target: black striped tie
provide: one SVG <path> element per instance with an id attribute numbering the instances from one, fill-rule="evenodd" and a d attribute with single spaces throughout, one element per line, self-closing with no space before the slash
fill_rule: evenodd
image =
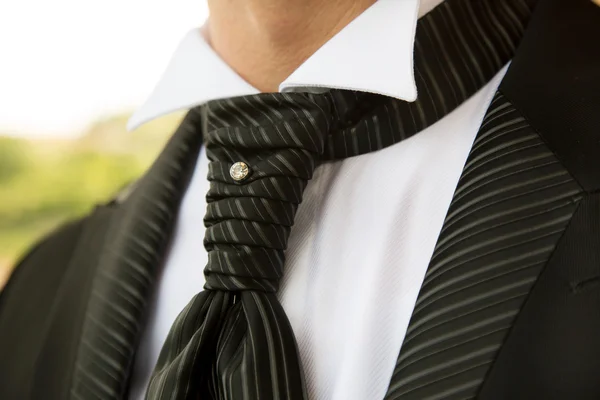
<path id="1" fill-rule="evenodd" d="M 325 140 L 331 128 L 330 96 L 279 95 L 247 97 L 210 103 L 212 127 L 205 136 L 211 186 L 207 196 L 206 231 L 204 243 L 208 253 L 205 290 L 195 297 L 177 319 L 165 344 L 149 388 L 149 398 L 204 399 L 284 399 L 304 398 L 303 380 L 294 337 L 290 324 L 275 294 L 283 272 L 284 252 L 296 211 L 306 185 L 323 153 Z"/>
<path id="2" fill-rule="evenodd" d="M 521 37 L 530 14 L 529 0 L 448 0 L 419 21 L 415 46 L 415 77 L 419 93 L 418 101 L 409 103 L 373 94 L 334 90 L 321 94 L 266 94 L 214 101 L 190 112 L 201 116 L 185 120 L 201 121 L 199 125 L 181 126 L 204 136 L 209 165 L 210 190 L 207 196 L 206 231 L 204 242 L 209 260 L 205 269 L 206 289 L 195 296 L 177 318 L 165 342 L 147 391 L 147 399 L 303 400 L 307 398 L 303 375 L 292 328 L 276 295 L 284 264 L 284 253 L 296 211 L 307 183 L 320 162 L 358 155 L 386 147 L 411 136 L 442 118 L 482 87 L 509 61 Z"/>

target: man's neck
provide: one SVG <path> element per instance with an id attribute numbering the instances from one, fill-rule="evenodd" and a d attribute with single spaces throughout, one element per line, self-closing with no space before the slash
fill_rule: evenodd
<path id="1" fill-rule="evenodd" d="M 251 85 L 264 92 L 274 92 L 285 79 L 317 50 L 377 0 L 209 0 L 210 15 L 207 34 L 210 44 L 223 60 Z"/>

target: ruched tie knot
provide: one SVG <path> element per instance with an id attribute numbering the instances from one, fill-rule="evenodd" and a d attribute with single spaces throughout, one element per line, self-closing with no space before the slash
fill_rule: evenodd
<path id="1" fill-rule="evenodd" d="M 284 254 L 294 217 L 306 186 L 322 157 L 331 122 L 327 102 L 321 96 L 321 105 L 305 95 L 270 97 L 263 95 L 254 97 L 209 103 L 210 113 L 207 118 L 210 125 L 205 135 L 207 155 L 210 161 L 208 176 L 210 187 L 207 197 L 206 230 L 204 242 L 209 257 L 205 272 L 206 279 L 205 290 L 276 292 L 283 272 Z M 232 175 L 231 168 L 237 163 L 243 163 L 243 174 Z M 232 121 L 231 110 L 237 110 L 241 119 Z M 229 119 L 220 116 L 224 112 Z"/>

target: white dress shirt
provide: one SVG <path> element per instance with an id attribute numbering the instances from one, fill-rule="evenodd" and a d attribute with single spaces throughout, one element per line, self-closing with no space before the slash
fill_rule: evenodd
<path id="1" fill-rule="evenodd" d="M 505 72 L 506 66 L 493 80 L 448 116 L 413 137 L 379 151 L 320 165 L 306 188 L 289 240 L 283 277 L 278 296 L 295 332 L 310 400 L 381 400 L 385 395 L 424 276 L 462 169 L 485 112 Z M 279 87 L 283 91 L 300 91 L 315 88 L 340 88 L 378 93 L 413 102 L 417 95 L 413 74 L 413 45 L 417 18 L 433 8 L 440 0 L 379 0 L 314 54 Z M 205 153 L 201 151 L 193 177 L 183 200 L 172 243 L 135 363 L 130 399 L 143 399 L 147 384 L 163 343 L 175 318 L 193 296 L 202 289 L 207 255 L 203 245 L 208 163 Z M 200 29 L 195 29 L 183 39 L 164 75 L 148 100 L 130 119 L 130 129 L 171 111 L 189 108 L 213 99 L 258 93 L 216 55 L 203 39 Z"/>

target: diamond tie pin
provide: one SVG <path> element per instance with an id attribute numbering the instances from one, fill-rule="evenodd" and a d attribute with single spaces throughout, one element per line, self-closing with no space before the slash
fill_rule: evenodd
<path id="1" fill-rule="evenodd" d="M 231 166 L 230 171 L 230 176 L 236 181 L 241 181 L 247 177 L 249 173 L 249 168 L 247 164 L 243 162 L 236 162 Z"/>

